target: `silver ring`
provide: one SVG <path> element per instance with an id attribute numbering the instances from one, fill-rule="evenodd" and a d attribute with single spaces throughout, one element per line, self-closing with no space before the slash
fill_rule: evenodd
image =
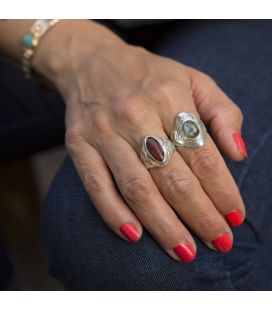
<path id="1" fill-rule="evenodd" d="M 144 139 L 141 151 L 140 157 L 142 161 L 148 170 L 149 169 L 155 167 L 159 167 L 164 166 L 168 163 L 172 153 L 175 149 L 175 147 L 173 143 L 169 140 L 164 138 L 160 138 L 155 136 L 146 136 Z"/>
<path id="2" fill-rule="evenodd" d="M 206 130 L 205 126 L 201 120 L 193 114 L 185 112 L 182 112 L 177 115 L 175 119 L 174 124 L 171 135 L 171 138 L 176 147 L 182 146 L 194 148 L 201 147 L 204 145 L 206 136 Z"/>

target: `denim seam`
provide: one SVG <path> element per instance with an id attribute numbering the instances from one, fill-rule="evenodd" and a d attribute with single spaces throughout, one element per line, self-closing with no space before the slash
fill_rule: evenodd
<path id="1" fill-rule="evenodd" d="M 249 164 L 244 171 L 240 179 L 239 186 L 238 184 L 239 189 L 241 189 L 243 185 L 249 170 L 255 158 L 259 152 L 262 148 L 265 143 L 270 137 L 272 135 L 272 131 L 270 131 L 264 136 L 259 145 L 255 150 L 255 151 L 251 157 L 249 163 Z M 256 269 L 256 264 L 258 260 L 258 252 L 257 250 L 254 256 L 254 261 L 251 269 L 247 276 L 248 278 Z M 249 224 L 257 238 L 259 242 L 259 246 L 261 242 L 261 241 L 255 229 L 253 224 L 246 218 L 247 223 Z M 238 289 L 231 279 L 230 274 L 231 273 L 229 269 L 228 271 L 228 276 L 231 283 L 235 290 L 239 290 Z M 224 259 L 224 263 L 227 271 L 226 257 L 225 255 Z"/>

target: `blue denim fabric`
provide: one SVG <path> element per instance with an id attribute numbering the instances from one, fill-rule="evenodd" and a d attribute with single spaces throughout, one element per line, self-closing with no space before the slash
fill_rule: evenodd
<path id="1" fill-rule="evenodd" d="M 271 201 L 272 191 L 272 123 L 272 86 L 272 23 L 265 21 L 215 21 L 209 22 L 186 23 L 180 27 L 176 26 L 167 36 L 162 39 L 156 51 L 161 54 L 172 58 L 210 74 L 218 83 L 241 108 L 245 116 L 243 131 L 249 155 L 248 160 L 238 163 L 226 161 L 239 187 L 246 206 L 247 216 L 245 223 L 234 230 L 234 247 L 228 254 L 222 254 L 209 250 L 196 236 L 197 256 L 194 262 L 187 264 L 175 261 L 165 253 L 145 229 L 140 241 L 132 245 L 115 235 L 103 222 L 83 187 L 70 158 L 65 160 L 54 180 L 44 205 L 44 237 L 50 261 L 50 271 L 56 277 L 70 290 L 272 290 L 272 206 Z"/>

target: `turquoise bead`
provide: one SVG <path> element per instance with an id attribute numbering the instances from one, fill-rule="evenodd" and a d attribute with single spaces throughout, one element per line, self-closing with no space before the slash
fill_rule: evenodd
<path id="1" fill-rule="evenodd" d="M 27 35 L 24 35 L 23 40 L 23 45 L 27 48 L 31 48 L 32 46 L 33 40 L 33 36 L 29 34 L 25 34 Z"/>

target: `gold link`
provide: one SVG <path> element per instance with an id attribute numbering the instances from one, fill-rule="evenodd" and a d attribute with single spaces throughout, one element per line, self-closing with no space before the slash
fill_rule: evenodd
<path id="1" fill-rule="evenodd" d="M 39 42 L 38 38 L 34 37 L 32 41 L 32 46 L 35 48 L 38 46 Z"/>
<path id="2" fill-rule="evenodd" d="M 24 58 L 29 59 L 33 56 L 34 52 L 33 49 L 27 49 L 25 50 L 23 56 L 24 54 Z"/>

